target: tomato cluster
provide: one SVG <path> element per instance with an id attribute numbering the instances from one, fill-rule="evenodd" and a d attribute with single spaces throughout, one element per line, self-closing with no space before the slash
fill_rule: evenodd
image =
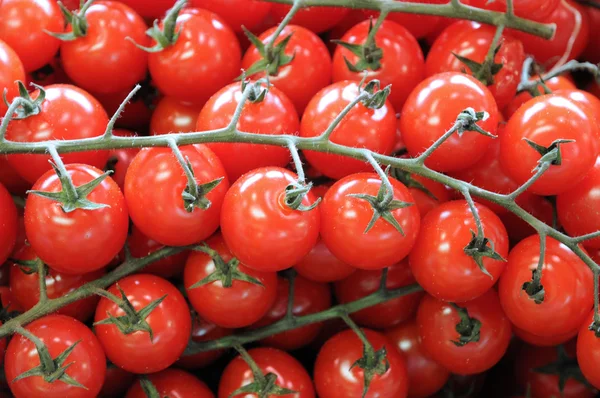
<path id="1" fill-rule="evenodd" d="M 300 8 L 285 27 L 277 29 L 292 7 L 261 0 L 100 0 L 94 1 L 0 0 L 0 88 L 6 94 L 0 112 L 8 123 L 0 141 L 47 148 L 46 152 L 0 154 L 0 319 L 13 335 L 0 339 L 0 357 L 6 380 L 0 387 L 16 397 L 271 397 L 320 398 L 467 396 L 509 396 L 529 391 L 530 397 L 592 397 L 600 387 L 600 323 L 594 309 L 598 273 L 586 264 L 600 259 L 600 237 L 580 241 L 573 238 L 600 231 L 600 90 L 594 82 L 584 91 L 585 75 L 539 77 L 573 59 L 600 62 L 596 26 L 600 10 L 564 0 L 514 0 L 515 15 L 558 26 L 552 40 L 470 21 L 394 12 L 374 26 L 378 12 L 340 7 Z M 469 6 L 505 13 L 508 1 L 462 0 Z M 109 130 L 109 118 L 137 82 L 142 85 Z M 179 145 L 177 141 L 190 132 L 208 132 L 192 145 Z M 86 150 L 62 152 L 56 143 L 75 140 Z M 132 137 L 143 137 L 157 144 L 138 149 Z M 528 55 L 534 57 L 537 68 L 522 71 Z M 445 4 L 446 0 L 409 0 L 413 3 Z M 268 144 L 283 137 L 289 147 Z M 247 352 L 240 343 L 257 342 Z M 400 166 L 384 170 L 378 162 Z"/>

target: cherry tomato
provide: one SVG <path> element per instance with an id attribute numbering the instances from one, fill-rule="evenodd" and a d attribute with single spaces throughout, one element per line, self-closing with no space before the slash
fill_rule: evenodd
<path id="1" fill-rule="evenodd" d="M 286 205 L 285 200 L 286 187 L 297 181 L 297 176 L 288 170 L 274 167 L 264 167 L 245 174 L 233 184 L 225 196 L 221 218 L 221 232 L 232 253 L 246 266 L 261 271 L 276 271 L 288 268 L 294 265 L 310 252 L 317 242 L 319 233 L 320 216 L 318 208 L 307 211 L 293 210 Z M 310 192 L 302 200 L 303 206 L 310 207 L 316 200 Z"/>
<path id="2" fill-rule="evenodd" d="M 248 101 L 244 106 L 237 127 L 240 131 L 259 134 L 286 134 L 295 135 L 299 128 L 299 119 L 292 103 L 282 92 L 275 87 L 271 87 L 262 101 L 254 103 Z M 234 182 L 243 174 L 260 167 L 275 166 L 284 167 L 290 160 L 289 152 L 286 148 L 266 145 L 241 143 L 211 143 L 206 145 L 212 149 L 222 161 L 230 181 Z M 240 83 L 232 83 L 219 91 L 206 103 L 198 117 L 196 127 L 197 131 L 204 131 L 223 128 L 229 125 L 237 107 L 242 98 L 243 92 Z"/>
<path id="3" fill-rule="evenodd" d="M 157 104 L 150 121 L 150 131 L 152 135 L 186 132 L 191 132 L 195 131 L 197 119 L 202 106 L 186 102 L 183 102 L 171 97 L 163 97 Z"/>
<path id="4" fill-rule="evenodd" d="M 25 196 L 26 191 L 31 188 L 31 184 L 25 180 L 12 168 L 6 155 L 0 155 L 0 184 L 4 186 L 9 192 L 21 196 Z"/>
<path id="5" fill-rule="evenodd" d="M 111 364 L 110 363 L 107 367 L 105 379 L 104 383 L 98 397 L 101 398 L 110 398 L 124 395 L 127 391 L 134 381 L 135 376 L 131 373 L 125 371 Z"/>
<path id="6" fill-rule="evenodd" d="M 329 250 L 320 238 L 319 240 L 310 252 L 297 263 L 294 267 L 298 274 L 310 280 L 317 282 L 332 282 L 344 279 L 356 271 L 356 269 L 336 258 Z M 312 192 L 314 193 L 314 188 Z"/>
<path id="7" fill-rule="evenodd" d="M 565 334 L 556 335 L 548 336 L 540 336 L 532 334 L 513 325 L 512 330 L 516 337 L 525 342 L 531 345 L 548 347 L 549 346 L 555 346 L 559 344 L 562 344 L 570 340 L 578 334 L 578 328 Z"/>
<path id="8" fill-rule="evenodd" d="M 177 254 L 172 255 L 156 261 L 144 267 L 143 272 L 152 274 L 166 278 L 178 277 L 182 274 L 188 255 L 188 251 L 183 251 Z M 137 227 L 133 226 L 127 240 L 128 247 L 131 255 L 135 258 L 139 258 L 147 256 L 163 248 L 164 246 L 143 234 Z"/>
<path id="9" fill-rule="evenodd" d="M 583 52 L 582 57 L 586 60 L 595 64 L 600 63 L 600 36 L 596 34 L 590 33 L 589 40 L 587 46 Z M 585 7 L 585 11 L 589 19 L 592 29 L 600 24 L 600 11 L 598 8 L 591 6 L 593 7 Z"/>
<path id="10" fill-rule="evenodd" d="M 164 245 L 182 246 L 197 243 L 207 238 L 218 228 L 220 211 L 224 196 L 229 186 L 224 169 L 219 159 L 207 146 L 201 145 L 180 147 L 181 155 L 191 163 L 196 183 L 203 184 L 220 178 L 224 179 L 204 197 L 211 203 L 207 209 L 196 207 L 190 212 L 186 210 L 182 194 L 187 187 L 188 182 L 181 165 L 170 148 L 145 148 L 138 153 L 129 167 L 125 181 L 125 196 L 133 223 L 147 236 Z M 160 190 L 155 189 L 160 186 Z"/>
<path id="11" fill-rule="evenodd" d="M 382 86 L 393 85 L 389 99 L 394 109 L 399 112 L 411 92 L 424 77 L 424 60 L 422 51 L 416 39 L 402 26 L 390 21 L 384 21 L 375 36 L 375 43 L 383 52 L 380 69 L 374 70 L 368 70 L 368 78 L 380 80 Z M 349 69 L 345 59 L 354 64 L 358 61 L 358 57 L 339 44 L 333 56 L 333 81 L 350 80 L 361 81 L 364 77 L 364 72 L 354 72 Z M 363 21 L 353 27 L 342 37 L 340 41 L 354 44 L 364 44 L 368 38 L 370 21 Z"/>
<path id="12" fill-rule="evenodd" d="M 561 95 L 585 107 L 588 107 L 590 111 L 594 114 L 596 121 L 600 122 L 600 99 L 587 91 L 573 89 L 571 90 L 558 90 L 553 92 L 556 94 Z"/>
<path id="13" fill-rule="evenodd" d="M 14 83 L 17 81 L 25 82 L 26 77 L 23 65 L 15 51 L 11 48 L 4 41 L 0 40 L 0 89 L 4 92 L 5 88 L 7 90 L 6 97 L 8 101 L 12 101 L 13 98 L 19 95 L 18 85 Z M 9 107 L 2 101 L 0 101 L 0 115 L 4 117 Z"/>
<path id="14" fill-rule="evenodd" d="M 514 325 L 532 334 L 543 336 L 549 336 L 565 334 L 577 329 L 587 315 L 593 303 L 593 293 L 592 289 L 593 281 L 592 273 L 582 260 L 561 243 L 551 238 L 547 238 L 544 264 L 542 269 L 541 284 L 544 290 L 544 300 L 538 305 L 523 289 L 524 283 L 532 281 L 532 271 L 536 269 L 540 253 L 540 241 L 539 236 L 529 236 L 513 248 L 509 256 L 505 272 L 500 279 L 498 290 L 503 309 Z"/>
<path id="15" fill-rule="evenodd" d="M 451 191 L 447 187 L 442 184 L 424 177 L 412 173 L 409 178 L 414 183 L 407 185 L 422 218 L 430 211 L 439 205 L 452 199 Z"/>
<path id="16" fill-rule="evenodd" d="M 359 173 L 344 178 L 335 183 L 326 194 L 321 205 L 321 236 L 325 244 L 332 253 L 342 261 L 354 267 L 369 270 L 385 268 L 398 262 L 408 255 L 413 246 L 419 232 L 420 222 L 419 210 L 414 205 L 391 211 L 391 214 L 401 226 L 403 234 L 396 230 L 394 226 L 382 219 L 377 220 L 372 228 L 366 234 L 365 231 L 373 215 L 373 207 L 365 200 L 350 195 L 357 194 L 364 194 L 376 196 L 381 184 L 380 177 L 373 173 Z M 408 189 L 401 183 L 394 179 L 389 179 L 394 189 L 393 198 L 406 203 L 413 203 L 414 201 Z"/>
<path id="17" fill-rule="evenodd" d="M 174 3 L 173 0 L 152 0 L 150 3 L 146 0 L 121 0 L 121 2 L 127 5 L 132 8 L 144 18 L 155 19 L 162 17 L 169 8 L 173 6 Z"/>
<path id="18" fill-rule="evenodd" d="M 21 120 L 14 120 L 9 124 L 6 134 L 8 140 L 20 142 L 36 142 L 50 140 L 69 140 L 89 138 L 103 135 L 108 121 L 108 116 L 98 101 L 86 92 L 76 86 L 59 84 L 45 87 L 46 97 L 42 104 L 39 114 L 30 116 Z M 31 183 L 36 182 L 40 176 L 51 168 L 49 155 L 18 154 L 8 156 L 11 166 L 23 177 Z M 83 163 L 101 169 L 105 166 L 108 156 L 108 151 L 86 151 L 60 155 L 64 163 Z M 36 90 L 31 94 L 32 98 L 37 98 L 40 90 Z"/>
<path id="19" fill-rule="evenodd" d="M 4 263 L 10 255 L 15 247 L 17 239 L 18 224 L 17 223 L 17 209 L 10 193 L 6 190 L 2 184 L 0 184 L 0 264 Z"/>
<path id="20" fill-rule="evenodd" d="M 167 369 L 158 373 L 154 373 L 148 376 L 148 380 L 152 383 L 162 398 L 163 397 L 192 398 L 214 398 L 214 395 L 204 382 L 195 377 L 191 374 L 181 370 L 175 369 Z M 139 381 L 136 381 L 127 392 L 124 398 L 146 398 L 147 394 L 142 387 Z"/>
<path id="21" fill-rule="evenodd" d="M 237 270 L 242 273 L 258 280 L 262 285 L 234 279 L 230 287 L 226 287 L 218 280 L 192 289 L 192 286 L 218 270 L 214 260 L 207 254 L 197 251 L 192 251 L 186 263 L 184 274 L 184 285 L 191 304 L 201 317 L 219 326 L 227 328 L 238 328 L 248 326 L 263 317 L 276 300 L 277 294 L 277 275 L 273 272 L 260 272 L 247 267 L 243 263 L 238 265 Z M 220 234 L 216 234 L 206 242 L 209 247 L 217 252 L 225 264 L 229 263 L 234 257 Z"/>
<path id="22" fill-rule="evenodd" d="M 503 110 L 503 114 L 506 120 L 509 120 L 512 116 L 521 106 L 532 98 L 533 98 L 529 92 L 525 91 L 517 94 Z M 576 88 L 575 84 L 568 78 L 564 76 L 557 76 L 544 81 L 544 82 L 550 91 L 554 92 L 560 90 L 575 90 Z M 538 89 L 540 93 L 544 92 L 542 85 L 538 85 Z M 531 77 L 533 79 L 539 77 Z"/>
<path id="23" fill-rule="evenodd" d="M 231 335 L 233 330 L 220 327 L 201 318 L 197 314 L 193 313 L 193 319 L 191 337 L 194 342 L 200 342 L 214 340 Z M 187 355 L 183 354 L 176 362 L 176 366 L 186 369 L 194 369 L 206 367 L 215 361 L 223 355 L 224 350 L 213 350 Z"/>
<path id="24" fill-rule="evenodd" d="M 314 6 L 300 9 L 294 16 L 290 22 L 292 24 L 304 27 L 314 32 L 319 33 L 326 31 L 340 22 L 350 11 L 348 8 L 336 7 L 322 7 Z M 271 13 L 274 17 L 277 23 L 281 22 L 291 9 L 291 5 L 277 4 L 272 5 Z"/>
<path id="25" fill-rule="evenodd" d="M 593 321 L 594 313 L 593 311 L 588 316 L 579 329 L 577 341 L 577 360 L 581 370 L 586 379 L 597 389 L 600 385 L 600 372 L 597 365 L 600 357 L 600 341 L 593 331 L 588 329 Z"/>
<path id="26" fill-rule="evenodd" d="M 363 344 L 354 331 L 346 330 L 337 334 L 325 343 L 318 354 L 314 371 L 314 380 L 319 398 L 358 397 L 363 395 L 364 381 L 364 371 L 358 366 L 352 365 L 363 356 Z M 365 335 L 375 351 L 386 348 L 386 357 L 389 367 L 382 375 L 375 374 L 369 386 L 367 397 L 383 397 L 406 398 L 408 389 L 408 378 L 405 360 L 385 336 L 377 332 L 363 329 Z"/>
<path id="27" fill-rule="evenodd" d="M 271 10 L 271 4 L 267 2 L 258 0 L 191 0 L 191 6 L 205 9 L 213 12 L 219 15 L 235 32 L 241 32 L 243 27 L 252 30 L 260 26 Z"/>
<path id="28" fill-rule="evenodd" d="M 387 20 L 392 21 L 403 26 L 416 38 L 423 38 L 433 31 L 442 20 L 443 18 L 437 16 L 412 14 L 408 13 L 394 12 L 388 15 Z M 447 2 L 446 0 L 409 0 L 406 2 L 415 3 L 424 3 L 443 4 Z M 374 18 L 374 20 L 378 17 L 378 13 L 371 11 L 365 11 L 365 15 Z"/>
<path id="29" fill-rule="evenodd" d="M 63 364 L 69 366 L 65 373 L 86 388 L 73 386 L 59 380 L 52 382 L 46 382 L 40 377 L 28 377 L 15 381 L 16 377 L 29 370 L 40 365 L 40 360 L 34 343 L 24 336 L 17 335 L 11 339 L 7 349 L 5 368 L 6 378 L 11 381 L 10 386 L 12 394 L 18 398 L 32 398 L 36 397 L 59 398 L 87 398 L 91 396 L 97 396 L 103 384 L 106 371 L 106 360 L 102 347 L 94 334 L 82 323 L 73 318 L 62 315 L 48 315 L 28 324 L 25 328 L 44 343 L 53 360 L 75 343 L 75 347 L 66 358 Z"/>
<path id="30" fill-rule="evenodd" d="M 99 340 L 109 360 L 121 368 L 133 373 L 152 373 L 165 369 L 175 362 L 183 352 L 188 342 L 191 331 L 191 319 L 188 307 L 183 296 L 171 283 L 157 276 L 146 274 L 135 274 L 122 279 L 108 289 L 109 293 L 121 298 L 120 287 L 136 311 L 140 311 L 154 301 L 163 298 L 162 302 L 144 319 L 152 330 L 152 336 L 147 331 L 139 330 L 124 335 L 115 324 L 97 324 L 101 321 L 107 319 L 111 315 L 115 317 L 124 316 L 125 312 L 115 302 L 103 297 L 100 301 L 96 310 L 95 319 L 95 330 Z"/>
<path id="31" fill-rule="evenodd" d="M 536 21 L 544 22 L 558 6 L 561 0 L 515 0 L 513 6 L 515 15 L 524 18 Z M 486 0 L 466 0 L 462 3 L 478 8 L 501 12 L 506 12 L 506 6 L 507 0 L 501 0 L 490 2 Z"/>
<path id="32" fill-rule="evenodd" d="M 412 92 L 406 102 L 401 114 L 400 123 L 400 130 L 407 149 L 411 156 L 417 156 L 426 150 L 450 128 L 454 125 L 459 114 L 469 107 L 478 112 L 485 111 L 490 115 L 486 120 L 475 123 L 482 129 L 492 134 L 496 133 L 499 117 L 497 106 L 493 97 L 489 90 L 473 77 L 457 72 L 447 72 L 432 76 L 422 81 Z M 482 158 L 492 139 L 474 131 L 467 131 L 461 136 L 455 134 L 450 137 L 429 156 L 425 162 L 427 166 L 437 171 L 454 171 L 469 168 Z M 440 106 L 440 101 L 444 101 L 444 106 Z"/>
<path id="33" fill-rule="evenodd" d="M 496 292 L 492 288 L 478 298 L 460 304 L 460 308 L 467 311 L 468 315 L 472 320 L 480 323 L 479 337 L 465 343 L 460 340 L 461 336 L 458 331 L 458 325 L 461 321 L 459 310 L 450 303 L 442 301 L 428 295 L 424 297 L 419 306 L 417 314 L 417 321 L 422 347 L 427 354 L 435 361 L 446 368 L 457 374 L 468 375 L 480 373 L 492 367 L 500 360 L 507 350 L 511 337 L 511 323 L 503 312 Z"/>
<path id="34" fill-rule="evenodd" d="M 126 174 L 129 166 L 137 154 L 141 150 L 138 148 L 125 148 L 121 149 L 114 149 L 109 151 L 109 157 L 106 169 L 112 169 L 114 173 L 110 174 L 112 178 L 118 185 L 122 192 L 124 188 Z M 128 136 L 133 137 L 137 135 L 127 130 L 116 129 L 112 131 L 114 136 Z"/>

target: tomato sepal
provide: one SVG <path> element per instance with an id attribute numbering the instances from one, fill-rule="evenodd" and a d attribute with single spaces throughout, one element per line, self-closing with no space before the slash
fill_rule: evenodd
<path id="1" fill-rule="evenodd" d="M 340 41 L 342 40 L 332 40 L 332 42 L 345 48 L 358 57 L 358 61 L 354 64 L 344 57 L 345 64 L 350 71 L 355 73 L 359 73 L 366 70 L 370 70 L 374 71 L 381 68 L 381 60 L 384 54 L 382 49 L 376 45 L 375 39 L 372 33 L 373 29 L 372 18 L 369 25 L 369 36 L 364 44 L 356 44 Z"/>
<path id="2" fill-rule="evenodd" d="M 48 31 L 44 28 L 44 32 L 49 35 L 62 41 L 72 41 L 87 35 L 88 24 L 86 19 L 85 14 L 94 1 L 95 0 L 88 0 L 76 11 L 72 11 L 63 5 L 61 1 L 58 1 L 57 3 L 67 23 L 71 25 L 71 32 L 61 33 Z"/>
<path id="3" fill-rule="evenodd" d="M 541 156 L 536 167 L 532 171 L 536 171 L 540 169 L 544 163 L 548 163 L 552 165 L 557 165 L 557 166 L 562 164 L 562 157 L 560 149 L 560 145 L 563 144 L 575 142 L 575 140 L 569 139 L 558 139 L 554 141 L 547 147 L 536 143 L 529 139 L 525 138 L 524 139 L 530 147 L 537 151 Z"/>
<path id="4" fill-rule="evenodd" d="M 244 79 L 247 74 L 248 76 L 265 71 L 267 76 L 277 76 L 280 68 L 291 63 L 295 57 L 295 52 L 291 55 L 286 55 L 285 50 L 293 34 L 291 33 L 274 46 L 267 46 L 255 35 L 243 26 L 242 27 L 243 31 L 248 39 L 256 48 L 262 58 L 250 66 L 238 79 Z"/>
<path id="5" fill-rule="evenodd" d="M 19 101 L 19 105 L 13 113 L 12 120 L 21 120 L 31 116 L 38 115 L 41 111 L 41 103 L 45 100 L 46 92 L 42 87 L 32 82 L 33 83 L 29 83 L 39 91 L 39 95 L 36 99 L 32 99 L 25 85 L 21 81 L 17 81 L 19 92 L 19 96 L 12 100 L 14 101 L 12 102 Z M 2 93 L 4 102 L 7 107 L 10 107 L 10 103 L 7 99 L 7 89 L 5 88 Z"/>
<path id="6" fill-rule="evenodd" d="M 366 397 L 372 380 L 376 375 L 381 376 L 385 374 L 389 370 L 390 366 L 389 362 L 387 359 L 387 351 L 384 345 L 380 350 L 375 351 L 371 345 L 363 344 L 363 356 L 353 363 L 350 368 L 351 371 L 354 367 L 358 367 L 363 370 L 364 378 L 364 385 L 362 398 Z"/>
<path id="7" fill-rule="evenodd" d="M 462 347 L 471 342 L 478 342 L 480 339 L 480 333 L 482 324 L 481 321 L 470 316 L 467 309 L 459 306 L 452 302 L 451 305 L 457 312 L 460 318 L 460 322 L 456 324 L 455 329 L 460 336 L 458 340 L 452 340 L 452 343 L 458 347 Z"/>
<path id="8" fill-rule="evenodd" d="M 147 376 L 144 375 L 140 377 L 139 381 L 141 386 L 144 393 L 147 398 L 162 398 L 159 392 L 156 387 L 150 380 Z"/>
<path id="9" fill-rule="evenodd" d="M 529 298 L 533 300 L 537 304 L 543 303 L 545 296 L 545 291 L 544 287 L 541 283 L 541 271 L 537 269 L 532 270 L 532 280 L 528 281 L 523 284 L 522 289 L 528 294 Z"/>
<path id="10" fill-rule="evenodd" d="M 481 63 L 472 60 L 466 57 L 453 53 L 451 54 L 472 71 L 470 74 L 486 86 L 494 85 L 494 76 L 502 69 L 503 65 L 502 63 L 495 63 L 494 60 L 501 47 L 499 44 L 494 50 L 492 57 L 488 57 Z"/>
<path id="11" fill-rule="evenodd" d="M 484 266 L 483 262 L 483 258 L 490 258 L 494 260 L 506 262 L 507 260 L 494 250 L 494 243 L 484 236 L 480 236 L 471 229 L 472 238 L 470 242 L 465 246 L 464 251 L 468 256 L 472 257 L 479 268 L 483 273 L 493 279 L 493 277 Z"/>
<path id="12" fill-rule="evenodd" d="M 149 53 L 155 53 L 160 52 L 176 43 L 180 35 L 180 31 L 176 31 L 176 21 L 181 11 L 186 4 L 188 0 L 178 0 L 167 12 L 162 22 L 163 26 L 162 30 L 160 29 L 158 20 L 154 21 L 153 26 L 146 31 L 147 35 L 156 41 L 155 45 L 151 47 L 148 47 L 137 44 L 131 37 L 126 37 L 126 39 L 133 43 L 138 48 Z"/>
<path id="13" fill-rule="evenodd" d="M 359 92 L 366 92 L 370 95 L 368 97 L 361 101 L 366 108 L 375 109 L 379 109 L 383 107 L 386 103 L 386 101 L 391 92 L 391 84 L 380 90 L 380 80 L 370 80 L 361 90 L 362 82 L 359 86 Z"/>
<path id="14" fill-rule="evenodd" d="M 532 369 L 535 372 L 550 375 L 558 375 L 558 379 L 559 389 L 561 393 L 563 392 L 566 384 L 569 379 L 573 379 L 586 386 L 593 388 L 586 379 L 582 373 L 575 357 L 569 357 L 564 346 L 561 344 L 556 347 L 557 353 L 557 361 Z"/>

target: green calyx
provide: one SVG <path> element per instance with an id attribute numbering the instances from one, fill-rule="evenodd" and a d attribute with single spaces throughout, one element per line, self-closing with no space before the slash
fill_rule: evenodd
<path id="1" fill-rule="evenodd" d="M 462 347 L 470 343 L 477 343 L 480 339 L 481 322 L 477 319 L 469 316 L 468 310 L 453 303 L 449 304 L 456 310 L 460 318 L 460 322 L 456 324 L 455 329 L 459 336 L 459 340 L 452 340 L 452 343 L 458 347 Z"/>
<path id="2" fill-rule="evenodd" d="M 297 393 L 298 392 L 276 385 L 277 377 L 274 373 L 268 373 L 265 375 L 261 375 L 260 379 L 255 376 L 255 380 L 251 383 L 239 388 L 229 395 L 229 397 L 235 397 L 242 394 L 254 394 L 259 398 L 268 398 L 272 396 L 284 396 Z"/>
<path id="3" fill-rule="evenodd" d="M 524 283 L 522 286 L 522 290 L 523 290 L 528 294 L 529 298 L 533 300 L 537 304 L 543 303 L 545 296 L 545 292 L 544 287 L 541 283 L 541 272 L 537 269 L 532 270 L 532 280 Z"/>
<path id="4" fill-rule="evenodd" d="M 17 81 L 19 92 L 19 96 L 12 101 L 19 101 L 19 105 L 14 111 L 12 119 L 15 120 L 19 120 L 24 119 L 30 116 L 36 115 L 41 112 L 41 105 L 45 99 L 45 90 L 40 86 L 34 83 L 29 83 L 34 87 L 39 90 L 39 94 L 36 100 L 32 99 L 25 85 L 21 81 Z M 6 106 L 10 106 L 10 103 L 7 99 L 7 89 L 4 87 L 3 94 L 3 100 Z"/>
<path id="5" fill-rule="evenodd" d="M 161 396 L 155 385 L 151 382 L 147 376 L 143 375 L 139 378 L 140 385 L 144 393 L 147 398 L 169 398 L 166 396 Z"/>
<path id="6" fill-rule="evenodd" d="M 550 375 L 558 375 L 558 386 L 561 393 L 563 392 L 567 381 L 571 379 L 591 388 L 591 386 L 582 374 L 576 359 L 569 357 L 563 345 L 559 345 L 556 347 L 557 351 L 557 360 L 553 362 L 537 368 L 531 369 L 535 372 Z"/>
<path id="7" fill-rule="evenodd" d="M 494 59 L 501 47 L 499 44 L 494 50 L 493 56 L 484 60 L 484 62 L 480 63 L 454 53 L 451 54 L 470 69 L 472 75 L 483 84 L 487 86 L 494 84 L 494 76 L 502 69 L 503 65 L 494 62 Z"/>
<path id="8" fill-rule="evenodd" d="M 388 97 L 391 92 L 391 84 L 382 89 L 380 87 L 380 80 L 372 80 L 367 83 L 363 88 L 362 85 L 367 76 L 366 74 L 365 76 L 359 85 L 359 92 L 366 92 L 369 94 L 365 100 L 361 101 L 364 106 L 371 109 L 379 109 L 384 106 L 386 101 Z"/>
<path id="9" fill-rule="evenodd" d="M 457 134 L 460 136 L 467 131 L 473 131 L 491 138 L 496 138 L 498 137 L 484 130 L 475 123 L 489 119 L 489 114 L 483 111 L 477 112 L 472 108 L 469 107 L 462 111 L 458 116 L 456 122 L 460 124 L 458 126 L 456 129 Z"/>
<path id="10" fill-rule="evenodd" d="M 63 41 L 72 41 L 87 35 L 88 25 L 85 15 L 90 6 L 93 4 L 94 0 L 86 0 L 88 1 L 81 0 L 80 7 L 78 11 L 71 11 L 59 1 L 57 2 L 66 21 L 71 27 L 71 32 L 62 33 L 52 32 L 45 30 L 45 33 Z"/>
<path id="11" fill-rule="evenodd" d="M 410 172 L 397 168 L 391 168 L 391 176 L 396 179 L 403 183 L 407 188 L 412 188 L 417 189 L 424 193 L 431 198 L 439 202 L 439 199 L 428 189 L 420 182 L 414 178 Z"/>
<path id="12" fill-rule="evenodd" d="M 182 193 L 185 208 L 187 212 L 193 212 L 195 208 L 199 208 L 203 210 L 210 208 L 211 204 L 210 200 L 206 196 L 221 183 L 224 177 L 219 178 L 203 184 L 196 184 L 195 181 L 192 185 L 188 184 Z M 190 164 L 190 170 L 193 170 Z"/>
<path id="13" fill-rule="evenodd" d="M 295 210 L 304 211 L 308 211 L 312 210 L 317 207 L 321 200 L 321 198 L 318 198 L 309 206 L 304 205 L 302 202 L 312 187 L 312 182 L 307 183 L 299 181 L 296 181 L 286 187 L 285 194 L 285 203 L 290 209 Z"/>
<path id="14" fill-rule="evenodd" d="M 261 72 L 265 72 L 267 76 L 277 76 L 280 68 L 291 63 L 295 57 L 295 53 L 291 55 L 286 55 L 285 52 L 287 46 L 294 33 L 291 33 L 278 43 L 272 47 L 264 44 L 258 37 L 244 27 L 242 27 L 245 34 L 251 43 L 255 46 L 262 58 L 254 63 L 245 73 L 248 76 Z M 238 79 L 244 79 L 244 74 L 243 73 Z"/>
<path id="15" fill-rule="evenodd" d="M 176 25 L 177 19 L 183 7 L 187 4 L 187 0 L 178 0 L 171 9 L 168 10 L 165 17 L 162 21 L 163 29 L 160 29 L 158 20 L 154 21 L 153 26 L 146 31 L 147 35 L 156 41 L 156 44 L 152 47 L 147 47 L 137 44 L 134 40 L 129 37 L 125 38 L 135 44 L 141 50 L 151 53 L 159 52 L 175 44 L 179 38 L 180 32 L 176 30 Z"/>
<path id="16" fill-rule="evenodd" d="M 472 238 L 471 240 L 464 249 L 464 253 L 473 258 L 473 259 L 483 273 L 493 279 L 493 276 L 488 272 L 483 263 L 483 258 L 490 258 L 494 260 L 503 261 L 508 261 L 495 251 L 493 242 L 484 236 L 480 236 L 471 230 Z"/>
<path id="17" fill-rule="evenodd" d="M 245 78 L 246 76 L 246 72 L 243 72 L 242 77 L 242 81 L 241 86 L 242 92 L 249 90 L 247 98 L 249 102 L 254 103 L 258 103 L 262 102 L 268 93 L 270 87 L 270 83 L 268 78 L 258 80 L 254 82 L 251 82 Z"/>
<path id="18" fill-rule="evenodd" d="M 596 321 L 594 318 L 588 329 L 594 333 L 596 337 L 600 338 L 600 322 Z"/>
<path id="19" fill-rule="evenodd" d="M 376 45 L 374 37 L 371 33 L 373 29 L 372 19 L 369 26 L 369 34 L 368 38 L 364 44 L 357 44 L 349 43 L 338 40 L 333 40 L 331 41 L 347 49 L 359 59 L 354 64 L 345 57 L 344 58 L 346 65 L 350 71 L 357 73 L 367 70 L 375 71 L 381 68 L 381 60 L 383 57 L 383 50 Z"/>
<path id="20" fill-rule="evenodd" d="M 371 382 L 375 376 L 382 376 L 387 372 L 390 366 L 389 362 L 387 359 L 387 352 L 385 347 L 383 347 L 379 350 L 375 351 L 371 345 L 363 344 L 363 356 L 353 363 L 350 369 L 357 367 L 363 370 L 363 391 L 362 398 L 366 397 Z"/>
<path id="21" fill-rule="evenodd" d="M 11 258 L 10 261 L 19 266 L 20 270 L 24 273 L 28 275 L 34 274 L 39 272 L 40 267 L 46 267 L 46 265 L 37 257 L 32 260 L 23 260 Z"/>
<path id="22" fill-rule="evenodd" d="M 538 170 L 544 163 L 549 163 L 552 165 L 561 165 L 562 163 L 561 145 L 568 143 L 575 142 L 575 140 L 569 139 L 558 139 L 554 141 L 547 147 L 538 144 L 526 138 L 524 139 L 530 147 L 537 151 L 541 156 L 536 166 L 533 170 L 534 172 Z"/>

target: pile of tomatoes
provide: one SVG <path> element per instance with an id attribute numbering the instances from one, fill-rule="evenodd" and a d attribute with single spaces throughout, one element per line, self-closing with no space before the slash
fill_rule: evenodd
<path id="1" fill-rule="evenodd" d="M 594 274 L 581 255 L 600 261 L 600 237 L 578 242 L 570 238 L 600 231 L 600 87 L 587 76 L 565 74 L 531 84 L 520 76 L 527 56 L 534 57 L 538 70 L 558 68 L 573 59 L 600 63 L 599 9 L 565 0 L 514 0 L 515 15 L 558 27 L 551 41 L 506 28 L 495 42 L 496 26 L 441 17 L 391 13 L 369 39 L 378 12 L 337 7 L 301 8 L 283 29 L 277 30 L 291 6 L 258 0 L 100 0 L 94 1 L 0 0 L 0 85 L 8 102 L 0 103 L 0 114 L 6 115 L 11 100 L 21 101 L 0 142 L 38 143 L 55 140 L 81 140 L 104 135 L 109 119 L 136 83 L 143 85 L 116 122 L 115 137 L 153 136 L 224 129 L 238 116 L 237 131 L 253 134 L 318 138 L 335 122 L 327 149 L 301 151 L 305 172 L 296 169 L 288 148 L 255 143 L 216 142 L 183 146 L 88 150 L 60 153 L 49 143 L 48 154 L 14 153 L 0 156 L 0 317 L 15 333 L 0 340 L 0 360 L 5 368 L 0 397 L 271 397 L 320 398 L 466 396 L 593 397 L 600 383 L 600 326 L 594 322 Z M 458 130 L 423 160 L 433 179 L 397 169 L 374 169 L 373 157 L 353 158 L 341 155 L 339 145 L 407 159 L 417 158 L 454 126 Z M 507 195 L 526 185 L 517 199 L 519 217 L 497 203 L 447 187 L 443 182 Z M 333 320 L 294 327 L 295 318 L 325 312 L 339 304 Z M 506 1 L 462 0 L 464 4 L 505 13 Z M 271 329 L 245 351 L 233 336 Z M 235 350 L 197 351 L 194 346 L 216 340 Z M 72 294 L 79 298 L 51 313 L 48 309 Z M 143 261 L 151 263 L 133 274 L 119 273 Z M 475 111 L 480 116 L 461 125 L 459 115 Z M 366 309 L 349 304 L 362 299 L 377 304 Z M 373 78 L 379 81 L 374 93 L 364 94 Z M 116 281 L 105 290 L 91 281 Z M 423 3 L 446 4 L 447 0 L 414 0 Z M 530 91 L 516 92 L 519 85 L 530 84 Z M 389 95 L 372 100 L 385 87 Z"/>

